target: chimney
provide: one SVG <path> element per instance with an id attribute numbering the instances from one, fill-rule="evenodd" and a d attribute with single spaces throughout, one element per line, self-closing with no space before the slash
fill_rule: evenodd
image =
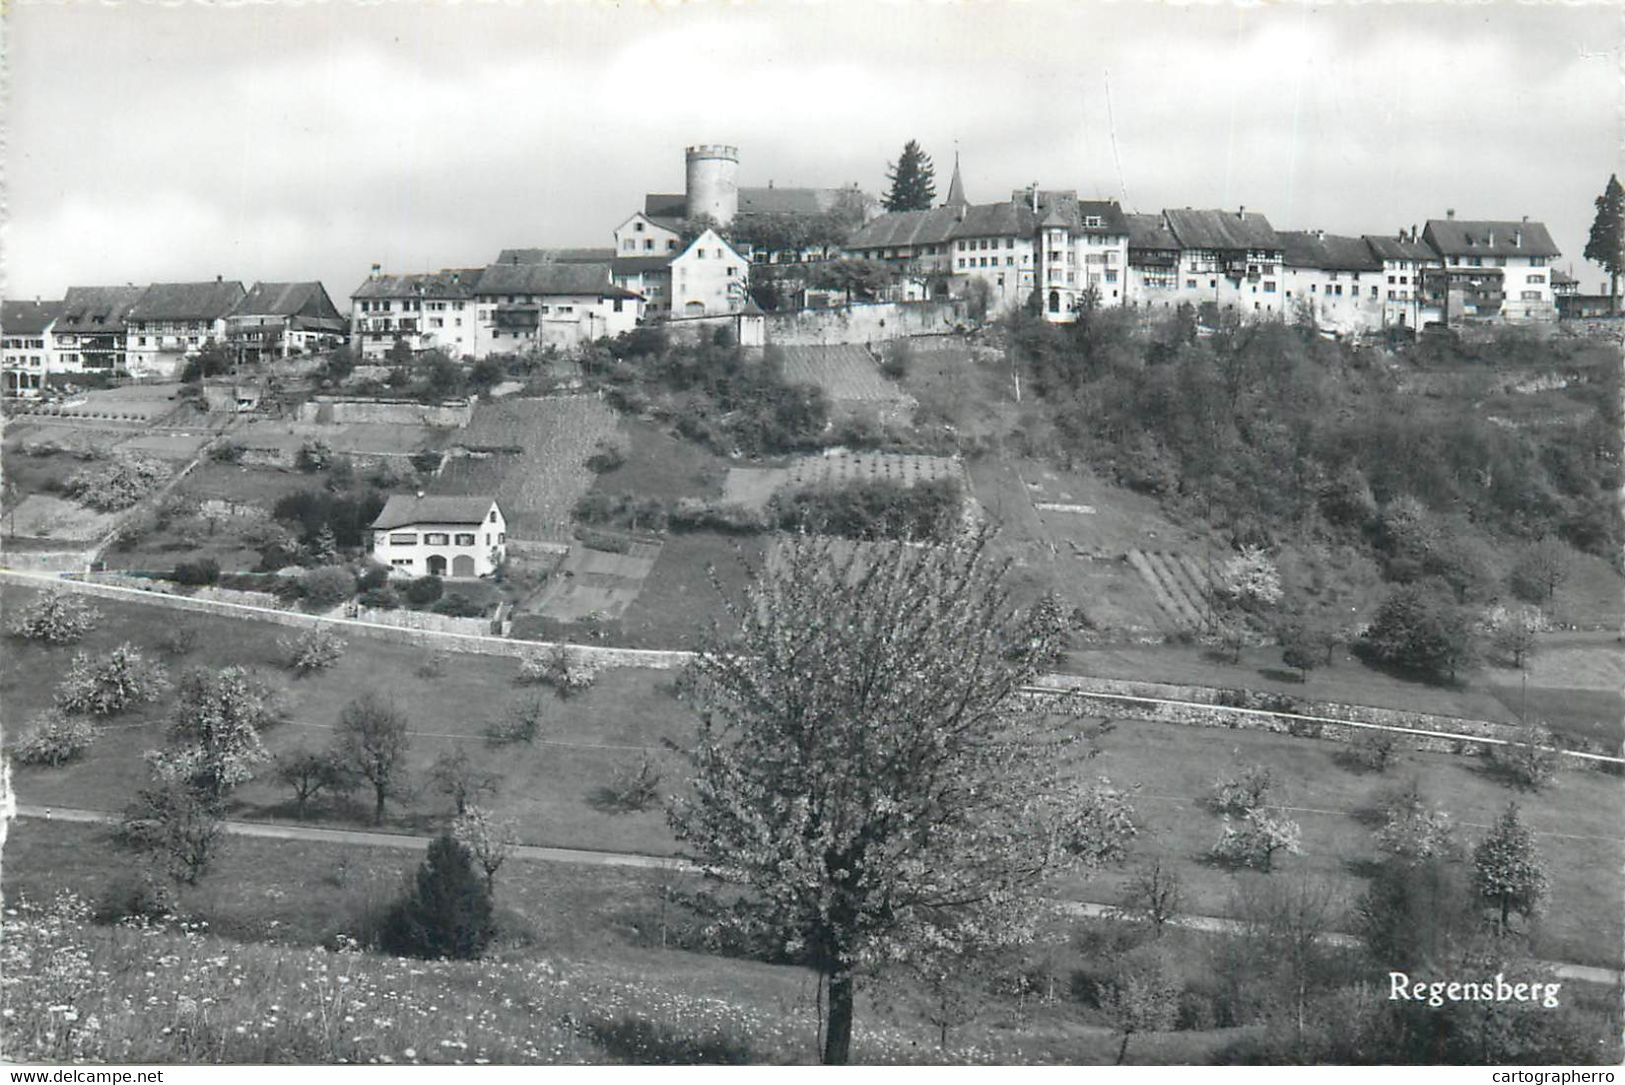
<path id="1" fill-rule="evenodd" d="M 1447 210 L 1446 215 L 1447 221 L 1453 221 L 1455 217 L 1455 209 L 1451 208 Z"/>
<path id="2" fill-rule="evenodd" d="M 1237 215 L 1238 219 L 1244 219 L 1246 211 L 1245 205 L 1240 205 L 1238 211 Z"/>
<path id="3" fill-rule="evenodd" d="M 1487 232 L 1487 239 L 1486 243 L 1487 247 L 1493 248 L 1495 244 L 1495 234 L 1493 228 Z"/>
<path id="4" fill-rule="evenodd" d="M 1034 214 L 1036 214 L 1039 206 L 1038 187 L 1038 183 L 1035 179 L 1030 188 L 1031 200 L 1031 208 Z"/>
<path id="5" fill-rule="evenodd" d="M 379 278 L 381 274 L 381 264 L 377 263 L 373 263 L 371 266 L 369 276 L 369 280 L 375 280 Z"/>
<path id="6" fill-rule="evenodd" d="M 1521 229 L 1515 229 L 1513 235 L 1513 243 L 1514 247 L 1521 248 L 1522 233 Z"/>
<path id="7" fill-rule="evenodd" d="M 223 276 L 218 274 L 217 273 L 216 282 L 221 284 L 223 281 Z"/>
<path id="8" fill-rule="evenodd" d="M 1522 216 L 1521 221 L 1523 224 L 1527 224 L 1529 220 L 1526 214 Z"/>

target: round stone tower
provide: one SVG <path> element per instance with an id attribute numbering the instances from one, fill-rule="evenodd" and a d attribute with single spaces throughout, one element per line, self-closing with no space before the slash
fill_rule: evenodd
<path id="1" fill-rule="evenodd" d="M 711 216 L 721 225 L 729 224 L 738 210 L 738 148 L 726 145 L 699 145 L 685 148 L 687 213 L 690 218 L 703 214 Z"/>

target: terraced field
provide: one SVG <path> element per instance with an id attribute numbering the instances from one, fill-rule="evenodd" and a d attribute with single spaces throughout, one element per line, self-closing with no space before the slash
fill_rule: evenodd
<path id="1" fill-rule="evenodd" d="M 1166 551 L 1147 551 L 1135 549 L 1128 552 L 1128 561 L 1150 589 L 1160 609 L 1179 628 L 1195 628 L 1202 624 L 1208 583 L 1207 575 L 1199 560 L 1185 553 Z"/>
<path id="2" fill-rule="evenodd" d="M 610 438 L 616 432 L 616 415 L 592 395 L 537 398 L 508 398 L 479 405 L 469 426 L 457 436 L 453 456 L 430 489 L 442 494 L 493 493 L 505 511 L 511 535 L 521 540 L 569 541 L 572 507 L 592 485 L 595 478 L 584 462 L 599 441 Z M 455 455 L 457 448 L 477 453 L 473 455 Z"/>
<path id="3" fill-rule="evenodd" d="M 724 486 L 724 500 L 757 509 L 764 508 L 773 494 L 781 488 L 820 485 L 843 485 L 858 482 L 880 481 L 897 482 L 906 485 L 949 478 L 967 484 L 962 463 L 951 457 L 888 453 L 855 452 L 840 450 L 830 454 L 799 457 L 783 468 L 730 468 Z"/>
<path id="4" fill-rule="evenodd" d="M 899 405 L 911 402 L 910 397 L 881 374 L 876 364 L 863 347 L 856 345 L 835 345 L 831 346 L 802 346 L 782 348 L 784 377 L 789 381 L 819 385 L 835 403 L 864 403 L 878 406 Z"/>

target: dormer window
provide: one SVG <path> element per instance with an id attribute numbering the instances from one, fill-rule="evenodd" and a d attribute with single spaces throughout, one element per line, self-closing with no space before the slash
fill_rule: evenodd
<path id="1" fill-rule="evenodd" d="M 1102 225 L 1102 220 L 1100 216 L 1094 216 L 1093 215 L 1085 217 L 1085 226 L 1089 228 L 1100 228 Z"/>

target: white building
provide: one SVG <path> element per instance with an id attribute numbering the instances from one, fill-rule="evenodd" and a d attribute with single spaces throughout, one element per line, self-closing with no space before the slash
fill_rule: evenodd
<path id="1" fill-rule="evenodd" d="M 649 257 L 664 257 L 669 260 L 682 249 L 680 237 L 681 217 L 654 217 L 638 211 L 614 230 L 615 249 L 614 254 L 616 258 Z"/>
<path id="2" fill-rule="evenodd" d="M 1364 238 L 1373 253 L 1382 264 L 1383 327 L 1399 326 L 1417 330 L 1444 319 L 1440 308 L 1424 297 L 1423 276 L 1430 269 L 1443 268 L 1442 258 L 1426 244 L 1420 241 L 1414 227 L 1407 233 L 1402 230 L 1397 237 L 1381 237 L 1368 235 Z"/>
<path id="3" fill-rule="evenodd" d="M 227 317 L 247 294 L 240 282 L 218 279 L 212 282 L 186 283 L 155 283 L 144 289 L 126 317 L 126 365 L 132 376 L 170 378 L 177 376 L 186 359 L 209 345 L 225 341 Z"/>
<path id="4" fill-rule="evenodd" d="M 1218 309 L 1246 317 L 1282 317 L 1285 308 L 1282 281 L 1283 246 L 1281 240 L 1263 214 L 1205 209 L 1164 209 L 1163 224 L 1179 244 L 1177 300 L 1194 304 L 1211 303 Z"/>
<path id="5" fill-rule="evenodd" d="M 484 269 L 474 290 L 477 333 L 473 353 L 475 357 L 553 347 L 567 348 L 632 331 L 642 314 L 642 298 L 613 281 L 608 263 L 552 263 L 532 264 L 495 264 Z"/>
<path id="6" fill-rule="evenodd" d="M 372 556 L 379 564 L 389 567 L 393 576 L 414 578 L 426 575 L 463 579 L 488 576 L 506 559 L 506 522 L 494 498 L 477 496 L 425 496 L 391 495 L 372 525 Z"/>
<path id="7" fill-rule="evenodd" d="M 436 273 L 403 275 L 383 275 L 376 264 L 368 280 L 352 292 L 351 345 L 364 361 L 378 361 L 387 357 L 398 341 L 414 353 L 437 349 L 456 360 L 475 354 L 477 325 L 473 291 L 484 269 L 446 269 Z"/>
<path id="8" fill-rule="evenodd" d="M 1444 270 L 1434 275 L 1439 286 L 1432 291 L 1433 300 L 1440 302 L 1448 322 L 1453 323 L 1463 319 L 1515 322 L 1556 320 L 1557 312 L 1551 281 L 1551 268 L 1560 254 L 1543 223 L 1528 221 L 1457 221 L 1452 210 L 1444 220 L 1428 220 L 1422 238 L 1441 258 Z"/>
<path id="9" fill-rule="evenodd" d="M 748 289 L 749 261 L 713 230 L 707 229 L 672 260 L 670 265 L 671 315 L 675 317 L 716 315 L 743 311 L 750 303 Z"/>
<path id="10" fill-rule="evenodd" d="M 126 318 L 143 293 L 143 288 L 131 285 L 110 287 L 70 287 L 65 294 L 62 314 L 51 327 L 55 355 L 54 363 L 60 372 L 69 374 L 84 372 L 111 374 L 126 372 L 128 339 Z"/>
<path id="11" fill-rule="evenodd" d="M 1127 304 L 1129 224 L 1116 201 L 1082 201 L 1074 191 L 1031 191 L 1027 193 L 1038 219 L 1035 281 L 1045 319 L 1055 322 L 1071 322 L 1091 292 L 1098 305 L 1119 306 Z"/>
<path id="12" fill-rule="evenodd" d="M 226 319 L 226 343 L 245 360 L 262 360 L 330 350 L 348 341 L 349 323 L 334 305 L 321 282 L 257 282 Z"/>
<path id="13" fill-rule="evenodd" d="M 1343 335 L 1382 328 L 1384 321 L 1383 263 L 1363 238 L 1330 235 L 1322 231 L 1279 231 L 1284 250 L 1282 274 L 1287 319 L 1308 322 Z"/>
<path id="14" fill-rule="evenodd" d="M 36 301 L 0 301 L 0 371 L 4 395 L 35 399 L 41 395 L 50 374 L 59 370 L 55 357 L 52 327 L 63 312 L 64 302 L 44 302 Z"/>

